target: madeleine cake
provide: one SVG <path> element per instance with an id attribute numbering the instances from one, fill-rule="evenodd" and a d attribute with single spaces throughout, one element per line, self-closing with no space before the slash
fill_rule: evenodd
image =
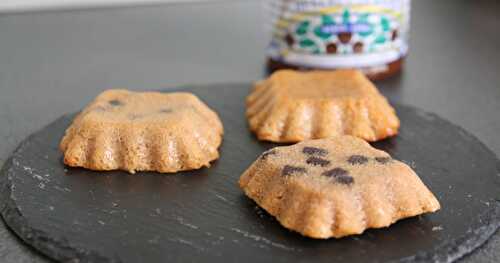
<path id="1" fill-rule="evenodd" d="M 303 72 L 290 70 L 282 70 L 276 72 L 267 79 L 256 83 L 252 92 L 247 98 L 247 109 L 246 113 L 250 128 L 260 140 L 279 142 L 297 142 L 309 139 L 318 139 L 341 135 L 352 135 L 368 141 L 376 141 L 397 134 L 400 123 L 395 111 L 377 89 L 360 71 L 354 70 L 320 71 Z"/>
<path id="2" fill-rule="evenodd" d="M 70 166 L 87 168 L 94 170 L 125 170 L 131 173 L 138 171 L 155 171 L 165 173 L 196 169 L 206 166 L 219 157 L 218 148 L 222 141 L 223 127 L 216 113 L 210 109 L 199 99 L 191 93 L 179 92 L 166 93 L 154 92 L 133 92 L 125 90 L 109 90 L 102 93 L 79 114 L 67 130 L 60 144 L 60 148 L 64 154 L 64 163 Z"/>
<path id="3" fill-rule="evenodd" d="M 373 148 L 365 141 L 352 136 L 338 136 L 331 138 L 305 141 L 291 146 L 276 147 L 262 154 L 240 177 L 239 184 L 247 196 L 272 215 L 285 227 L 309 237 L 322 239 L 333 237 L 337 238 L 350 235 L 363 233 L 366 229 L 386 227 L 401 219 L 435 211 L 440 208 L 439 202 L 411 168 L 407 165 L 390 157 L 386 152 Z"/>

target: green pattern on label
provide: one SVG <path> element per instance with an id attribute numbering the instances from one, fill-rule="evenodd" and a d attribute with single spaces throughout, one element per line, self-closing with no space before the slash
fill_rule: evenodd
<path id="1" fill-rule="evenodd" d="M 377 36 L 374 42 L 374 43 L 379 44 L 384 44 L 386 41 L 386 37 L 384 35 L 380 35 L 378 36 Z"/>
<path id="2" fill-rule="evenodd" d="M 335 24 L 335 23 L 331 16 L 327 15 L 322 15 L 322 24 L 324 25 L 331 24 Z"/>
<path id="3" fill-rule="evenodd" d="M 303 35 L 307 33 L 309 25 L 310 25 L 310 21 L 302 21 L 304 22 L 300 23 L 298 27 L 297 26 L 296 34 L 299 35 Z"/>
<path id="4" fill-rule="evenodd" d="M 326 39 L 330 38 L 332 34 L 328 33 L 326 33 L 321 30 L 322 26 L 316 26 L 314 30 L 314 34 L 318 37 L 324 40 L 325 39 Z"/>
<path id="5" fill-rule="evenodd" d="M 316 45 L 314 41 L 310 39 L 306 38 L 302 40 L 299 43 L 300 47 L 304 48 L 308 48 Z"/>
<path id="6" fill-rule="evenodd" d="M 376 52 L 393 49 L 394 36 L 398 36 L 399 25 L 395 17 L 392 17 L 387 14 L 366 12 L 355 12 L 346 8 L 337 13 L 310 15 L 294 24 L 291 25 L 288 30 L 291 40 L 287 40 L 286 46 L 296 52 L 311 54 L 328 54 L 339 53 L 343 54 Z"/>
<path id="7" fill-rule="evenodd" d="M 368 18 L 369 18 L 369 14 L 365 13 L 363 14 L 361 14 L 358 19 L 359 22 L 362 23 L 368 24 L 370 26 L 370 30 L 365 32 L 359 32 L 358 34 L 362 37 L 366 37 L 372 35 L 373 33 L 374 26 L 373 25 L 369 23 Z"/>
<path id="8" fill-rule="evenodd" d="M 390 30 L 390 21 L 385 17 L 381 17 L 381 24 L 383 31 L 385 31 L 386 32 Z"/>
<path id="9" fill-rule="evenodd" d="M 345 9 L 342 15 L 342 20 L 344 24 L 348 24 L 350 21 L 350 13 L 348 9 Z"/>

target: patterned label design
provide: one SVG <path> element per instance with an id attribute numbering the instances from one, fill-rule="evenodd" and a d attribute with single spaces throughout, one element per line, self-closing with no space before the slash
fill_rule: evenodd
<path id="1" fill-rule="evenodd" d="M 400 3 L 406 2 L 408 6 L 401 5 L 397 8 L 391 8 L 381 5 L 365 5 L 359 4 L 324 7 L 314 10 L 289 11 L 293 8 L 287 9 L 283 8 L 280 17 L 275 21 L 274 36 L 269 50 L 271 57 L 294 64 L 317 67 L 362 67 L 382 65 L 396 60 L 407 53 L 407 45 L 409 1 L 400 1 Z"/>

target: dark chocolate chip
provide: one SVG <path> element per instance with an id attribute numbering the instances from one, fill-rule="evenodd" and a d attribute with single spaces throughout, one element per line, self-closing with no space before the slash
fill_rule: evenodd
<path id="1" fill-rule="evenodd" d="M 328 45 L 327 43 L 326 50 L 328 54 L 333 54 L 337 53 L 337 44 L 335 43 L 329 43 Z"/>
<path id="2" fill-rule="evenodd" d="M 166 109 L 160 109 L 159 112 L 162 113 L 172 113 L 173 111 L 173 110 L 169 108 L 164 108 Z"/>
<path id="3" fill-rule="evenodd" d="M 349 157 L 347 161 L 352 165 L 362 165 L 368 162 L 368 158 L 362 155 L 353 155 Z"/>
<path id="4" fill-rule="evenodd" d="M 346 175 L 342 176 L 336 177 L 336 181 L 339 183 L 347 185 L 349 185 L 353 183 L 354 183 L 354 178 L 348 175 Z"/>
<path id="5" fill-rule="evenodd" d="M 354 182 L 354 178 L 351 176 L 350 176 L 348 171 L 342 168 L 336 167 L 338 168 L 336 168 L 323 172 L 322 175 L 325 176 L 334 178 L 338 183 L 344 184 L 348 185 L 353 183 Z"/>
<path id="6" fill-rule="evenodd" d="M 350 42 L 352 35 L 350 32 L 342 32 L 338 34 L 338 39 L 339 39 L 341 43 L 346 44 L 349 42 Z"/>
<path id="7" fill-rule="evenodd" d="M 294 43 L 294 39 L 292 35 L 288 34 L 285 36 L 285 40 L 288 45 L 288 46 L 292 46 Z"/>
<path id="8" fill-rule="evenodd" d="M 115 100 L 110 100 L 108 103 L 113 106 L 121 106 L 125 104 L 122 102 L 122 101 L 114 99 Z"/>
<path id="9" fill-rule="evenodd" d="M 338 168 L 336 168 L 323 172 L 322 175 L 329 177 L 335 177 L 348 175 L 349 173 L 348 171 L 342 168 L 336 167 Z"/>
<path id="10" fill-rule="evenodd" d="M 307 164 L 314 165 L 318 165 L 324 167 L 329 165 L 330 163 L 330 161 L 317 157 L 311 156 L 313 157 L 309 157 L 306 161 Z"/>
<path id="11" fill-rule="evenodd" d="M 328 151 L 324 149 L 315 147 L 304 147 L 302 152 L 305 154 L 310 155 L 315 155 L 324 156 L 328 154 Z"/>
<path id="12" fill-rule="evenodd" d="M 277 153 L 277 151 L 273 149 L 274 150 L 269 150 L 265 152 L 261 155 L 260 159 L 265 160 L 269 157 L 268 156 L 272 155 L 276 155 Z"/>
<path id="13" fill-rule="evenodd" d="M 292 166 L 290 165 L 285 165 L 282 171 L 282 175 L 284 176 L 288 176 L 294 173 L 306 173 L 307 170 L 303 167 Z"/>
<path id="14" fill-rule="evenodd" d="M 389 157 L 375 157 L 375 159 L 378 163 L 383 164 L 385 164 L 391 161 L 391 158 Z"/>
<path id="15" fill-rule="evenodd" d="M 362 53 L 363 51 L 363 43 L 359 42 L 357 42 L 353 45 L 353 49 L 354 53 Z"/>

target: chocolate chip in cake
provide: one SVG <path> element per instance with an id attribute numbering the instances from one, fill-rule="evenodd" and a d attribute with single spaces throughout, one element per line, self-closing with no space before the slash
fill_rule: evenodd
<path id="1" fill-rule="evenodd" d="M 283 168 L 282 173 L 283 176 L 288 176 L 294 173 L 306 173 L 307 170 L 303 167 L 293 166 L 289 165 L 285 165 Z"/>
<path id="2" fill-rule="evenodd" d="M 353 183 L 354 183 L 354 178 L 348 175 L 344 175 L 342 176 L 336 177 L 336 181 L 339 183 L 349 185 Z"/>
<path id="3" fill-rule="evenodd" d="M 324 156 L 328 154 L 328 151 L 324 149 L 315 147 L 304 147 L 302 151 L 304 154 L 311 155 L 315 155 Z"/>
<path id="4" fill-rule="evenodd" d="M 383 164 L 385 164 L 391 161 L 391 158 L 389 157 L 375 157 L 375 159 L 378 163 Z"/>
<path id="5" fill-rule="evenodd" d="M 273 149 L 271 150 L 269 150 L 265 152 L 261 155 L 260 159 L 265 160 L 266 160 L 268 156 L 272 155 L 276 155 L 277 153 L 277 151 Z"/>
<path id="6" fill-rule="evenodd" d="M 354 178 L 351 176 L 350 176 L 348 171 L 342 168 L 338 167 L 324 172 L 321 174 L 324 176 L 335 178 L 335 180 L 339 183 L 348 185 L 353 183 L 354 182 Z"/>
<path id="7" fill-rule="evenodd" d="M 112 100 L 111 99 L 108 103 L 113 106 L 121 106 L 125 104 L 121 101 L 116 99 Z"/>
<path id="8" fill-rule="evenodd" d="M 352 165 L 362 165 L 368 162 L 368 158 L 362 155 L 353 155 L 349 157 L 347 161 Z"/>
<path id="9" fill-rule="evenodd" d="M 314 165 L 318 165 L 324 167 L 329 165 L 331 161 L 317 157 L 311 156 L 313 157 L 309 157 L 306 161 L 307 164 Z"/>
<path id="10" fill-rule="evenodd" d="M 350 173 L 346 170 L 342 168 L 337 167 L 337 168 L 332 169 L 324 172 L 321 174 L 324 176 L 333 177 L 344 176 L 349 174 Z"/>

